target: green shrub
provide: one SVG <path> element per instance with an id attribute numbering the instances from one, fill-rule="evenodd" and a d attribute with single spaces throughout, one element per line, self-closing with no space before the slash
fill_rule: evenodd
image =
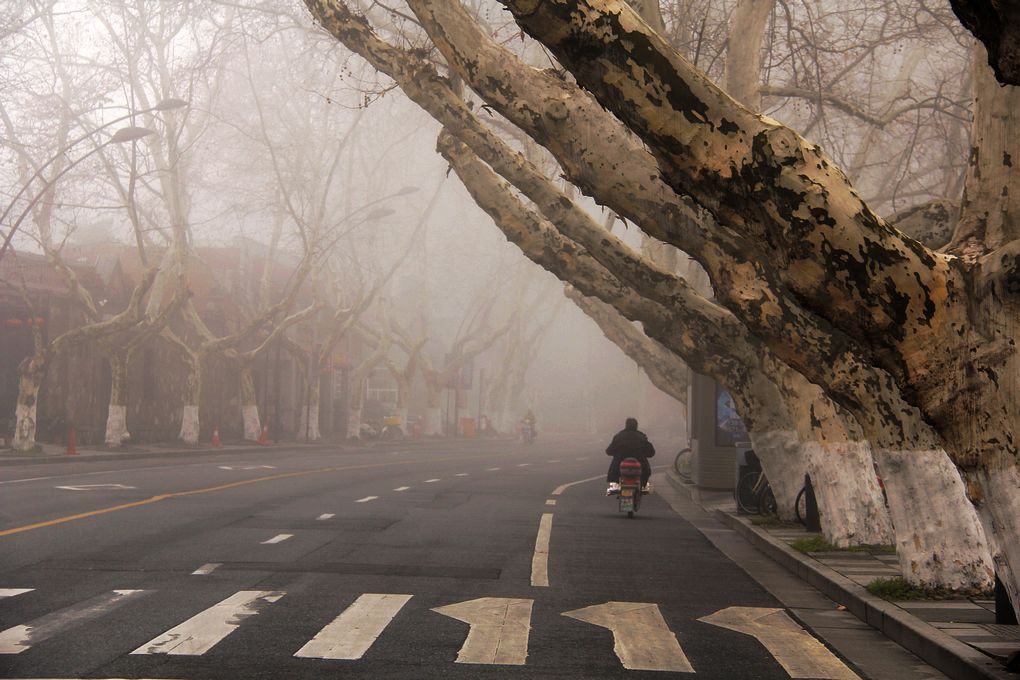
<path id="1" fill-rule="evenodd" d="M 887 600 L 913 600 L 946 599 L 956 596 L 953 592 L 944 588 L 931 588 L 913 585 L 901 577 L 876 578 L 865 587 L 872 594 Z"/>

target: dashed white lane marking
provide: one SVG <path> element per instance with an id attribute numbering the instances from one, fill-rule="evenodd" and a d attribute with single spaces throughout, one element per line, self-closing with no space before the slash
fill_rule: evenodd
<path id="1" fill-rule="evenodd" d="M 27 624 L 15 626 L 0 632 L 0 654 L 18 654 L 64 630 L 88 619 L 96 618 L 109 612 L 130 600 L 152 591 L 138 590 L 114 590 L 32 620 Z"/>
<path id="2" fill-rule="evenodd" d="M 201 655 L 217 644 L 236 629 L 244 619 L 256 615 L 265 604 L 276 602 L 284 595 L 285 591 L 240 591 L 173 628 L 135 650 L 130 654 Z"/>
<path id="3" fill-rule="evenodd" d="M 412 596 L 395 594 L 363 594 L 359 598 L 298 651 L 294 656 L 304 658 L 338 659 L 351 660 L 360 659 L 367 651 L 400 610 Z"/>
<path id="4" fill-rule="evenodd" d="M 425 480 L 424 483 L 433 483 L 441 481 L 442 480 L 437 478 L 433 478 L 431 479 Z"/>
<path id="5" fill-rule="evenodd" d="M 207 563 L 194 571 L 191 575 L 209 575 L 219 567 L 222 563 Z"/>
<path id="6" fill-rule="evenodd" d="M 530 466 L 530 463 L 522 463 L 517 465 L 519 466 L 517 467 L 525 467 Z"/>
<path id="7" fill-rule="evenodd" d="M 458 654 L 456 663 L 515 665 L 524 665 L 527 657 L 533 599 L 495 598 L 487 597 L 431 609 L 436 612 L 469 624 L 470 628 L 466 639 Z"/>
<path id="8" fill-rule="evenodd" d="M 355 501 L 357 503 L 362 503 L 369 502 L 371 501 L 380 498 L 377 496 L 367 496 L 362 498 Z"/>
<path id="9" fill-rule="evenodd" d="M 552 459 L 547 462 L 551 463 L 557 463 L 562 462 L 558 459 Z"/>
<path id="10" fill-rule="evenodd" d="M 592 477 L 561 485 L 557 487 L 552 491 L 551 495 L 560 495 L 568 488 L 575 485 L 599 479 L 604 479 L 605 475 L 601 475 Z"/>
<path id="11" fill-rule="evenodd" d="M 673 633 L 669 629 L 657 605 L 650 603 L 622 602 L 608 602 L 603 604 L 566 612 L 561 615 L 612 630 L 614 638 L 614 651 L 626 669 L 693 673 L 694 670 Z"/>
<path id="12" fill-rule="evenodd" d="M 491 467 L 493 468 L 488 468 L 487 471 L 498 471 L 502 469 L 499 467 Z"/>
<path id="13" fill-rule="evenodd" d="M 317 517 L 317 520 L 326 520 L 331 519 L 336 516 L 335 515 L 334 513 L 324 513 Z"/>
<path id="14" fill-rule="evenodd" d="M 551 506 L 555 506 L 557 502 L 556 500 L 552 499 L 547 499 L 544 504 Z"/>
<path id="15" fill-rule="evenodd" d="M 9 588 L 0 588 L 0 598 L 12 597 L 32 591 L 33 589 Z"/>
<path id="16" fill-rule="evenodd" d="M 288 539 L 292 537 L 292 534 L 280 534 L 265 541 L 261 542 L 261 544 L 274 544 L 279 543 Z"/>
<path id="17" fill-rule="evenodd" d="M 792 678 L 817 678 L 827 680 L 858 680 L 858 676 L 829 651 L 821 642 L 805 631 L 780 608 L 735 607 L 728 608 L 698 619 L 710 624 L 749 635 L 757 639 L 774 657 Z"/>
<path id="18" fill-rule="evenodd" d="M 400 487 L 394 488 L 393 491 L 398 492 L 406 491 L 407 490 L 411 488 L 407 486 L 402 486 Z"/>
<path id="19" fill-rule="evenodd" d="M 119 490 L 136 489 L 137 487 L 125 485 L 117 483 L 110 483 L 108 484 L 93 484 L 77 485 L 59 486 L 53 487 L 57 489 L 77 491 L 112 490 Z"/>
<path id="20" fill-rule="evenodd" d="M 469 476 L 469 473 L 458 473 L 454 476 L 460 477 L 464 477 Z"/>
<path id="21" fill-rule="evenodd" d="M 549 586 L 548 567 L 549 548 L 553 513 L 544 513 L 541 518 L 539 529 L 536 540 L 532 564 L 531 585 L 539 587 Z"/>

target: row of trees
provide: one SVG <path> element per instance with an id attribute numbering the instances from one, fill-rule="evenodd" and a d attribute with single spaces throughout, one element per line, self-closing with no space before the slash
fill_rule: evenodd
<path id="1" fill-rule="evenodd" d="M 826 536 L 838 545 L 895 540 L 904 576 L 916 583 L 985 590 L 996 570 L 1017 606 L 1020 562 L 1020 515 L 1016 330 L 1020 268 L 1013 171 L 1017 90 L 997 84 L 980 44 L 969 63 L 962 47 L 970 42 L 948 10 L 910 3 L 879 3 L 828 15 L 826 3 L 793 4 L 740 0 L 730 6 L 724 30 L 713 33 L 695 3 L 502 0 L 517 26 L 556 58 L 544 70 L 508 48 L 485 5 L 470 8 L 454 0 L 407 0 L 416 46 L 426 34 L 434 51 L 402 48 L 388 25 L 340 0 L 305 0 L 317 23 L 397 85 L 444 127 L 437 146 L 477 202 L 525 255 L 585 295 L 634 323 L 662 350 L 717 380 L 732 393 L 783 508 L 789 508 L 803 471 L 810 470 L 819 487 Z M 646 235 L 690 255 L 710 281 L 710 291 L 689 282 L 690 272 L 662 266 L 609 231 L 559 176 Z M 553 176 L 517 150 L 502 131 L 511 126 L 545 149 L 559 164 Z M 873 472 L 874 460 L 890 498 L 887 514 Z M 974 97 L 950 86 L 965 69 Z M 794 131 L 798 128 L 825 142 L 835 157 Z"/>

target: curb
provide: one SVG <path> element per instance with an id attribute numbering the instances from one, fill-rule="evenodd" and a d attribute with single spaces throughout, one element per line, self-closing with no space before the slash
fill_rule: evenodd
<path id="1" fill-rule="evenodd" d="M 40 457 L 8 458 L 0 458 L 0 467 L 24 465 L 120 460 L 129 460 L 152 459 L 170 457 L 182 457 L 226 453 L 232 454 L 236 453 L 240 454 L 256 452 L 268 452 L 281 445 L 274 445 L 264 446 L 259 446 L 189 449 L 158 451 L 87 454 L 80 454 L 75 456 L 59 455 Z M 351 450 L 350 446 L 341 446 L 334 444 L 325 444 L 321 445 L 297 445 L 288 448 L 297 448 L 303 451 L 318 451 L 332 449 L 340 451 Z"/>
<path id="2" fill-rule="evenodd" d="M 1018 676 L 1008 672 L 998 663 L 984 654 L 912 615 L 890 602 L 874 596 L 863 587 L 813 559 L 794 550 L 783 542 L 758 529 L 747 520 L 717 508 L 713 513 L 721 522 L 733 529 L 761 552 L 834 601 L 843 605 L 863 622 L 880 631 L 887 637 L 954 680 L 973 680 L 978 677 L 992 680 L 1017 680 Z M 698 503 L 697 491 L 679 480 L 670 472 L 666 477 L 678 491 L 687 493 Z"/>

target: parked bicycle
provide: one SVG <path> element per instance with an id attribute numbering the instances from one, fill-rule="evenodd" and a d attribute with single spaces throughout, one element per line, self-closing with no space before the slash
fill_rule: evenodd
<path id="1" fill-rule="evenodd" d="M 738 507 L 742 512 L 749 514 L 755 514 L 778 515 L 778 505 L 774 494 L 763 471 L 750 471 L 741 476 L 735 490 L 735 496 Z"/>

